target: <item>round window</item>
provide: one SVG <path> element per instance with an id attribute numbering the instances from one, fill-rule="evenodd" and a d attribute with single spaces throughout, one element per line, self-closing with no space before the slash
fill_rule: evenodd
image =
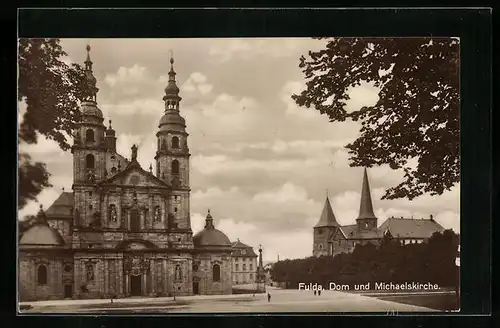
<path id="1" fill-rule="evenodd" d="M 71 272 L 72 270 L 72 269 L 71 265 L 67 264 L 64 266 L 64 271 L 67 272 Z"/>

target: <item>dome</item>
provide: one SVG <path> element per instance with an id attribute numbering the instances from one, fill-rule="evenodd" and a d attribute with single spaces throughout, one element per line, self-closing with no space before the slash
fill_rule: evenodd
<path id="1" fill-rule="evenodd" d="M 37 223 L 25 232 L 22 236 L 20 240 L 20 245 L 30 245 L 53 246 L 59 246 L 64 245 L 64 242 L 58 231 L 50 227 L 46 224 L 42 223 Z"/>
<path id="2" fill-rule="evenodd" d="M 167 113 L 163 115 L 160 121 L 160 126 L 166 124 L 174 124 L 181 125 L 185 127 L 185 119 L 177 113 Z"/>
<path id="3" fill-rule="evenodd" d="M 209 211 L 206 219 L 206 223 L 205 228 L 196 234 L 193 238 L 193 242 L 195 247 L 231 247 L 232 244 L 227 236 L 222 232 L 214 227 L 213 223 L 213 219 Z"/>
<path id="4" fill-rule="evenodd" d="M 231 243 L 228 237 L 224 233 L 217 229 L 213 228 L 205 228 L 196 234 L 193 238 L 193 240 L 195 247 L 214 246 L 231 246 Z"/>
<path id="5" fill-rule="evenodd" d="M 164 90 L 166 95 L 173 95 L 177 96 L 178 95 L 180 90 L 179 89 L 175 82 L 173 83 L 168 83 L 168 84 Z"/>
<path id="6" fill-rule="evenodd" d="M 94 102 L 84 101 L 86 102 L 82 102 L 81 111 L 82 115 L 93 116 L 100 117 L 98 118 L 103 118 L 103 115 L 101 111 L 96 105 Z"/>

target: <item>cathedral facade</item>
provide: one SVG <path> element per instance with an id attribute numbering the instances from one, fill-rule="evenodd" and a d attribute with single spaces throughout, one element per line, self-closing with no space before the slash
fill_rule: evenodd
<path id="1" fill-rule="evenodd" d="M 329 198 L 327 197 L 319 220 L 313 229 L 313 256 L 334 256 L 338 254 L 352 252 L 357 245 L 363 245 L 370 243 L 378 246 L 384 237 L 397 238 L 402 244 L 417 243 L 425 242 L 435 232 L 440 232 L 445 229 L 430 214 L 430 219 L 397 218 L 393 217 L 389 218 L 379 226 L 377 217 L 374 213 L 367 170 L 365 168 L 363 178 L 359 214 L 355 224 L 347 225 L 340 225 L 337 221 L 332 208 Z"/>
<path id="2" fill-rule="evenodd" d="M 204 229 L 193 236 L 190 219 L 189 151 L 185 120 L 180 113 L 180 98 L 172 58 L 168 81 L 163 98 L 165 106 L 157 131 L 156 171 L 143 169 L 137 160 L 138 147 L 133 144 L 129 160 L 116 151 L 116 134 L 111 125 L 105 126 L 103 114 L 97 104 L 97 89 L 89 53 L 91 47 L 87 47 L 86 74 L 92 90 L 81 104 L 81 121 L 74 136 L 73 154 L 73 192 L 64 192 L 45 212 L 41 206 L 34 225 L 21 236 L 19 242 L 19 294 L 21 300 L 61 299 L 66 298 L 98 298 L 140 296 L 162 296 L 204 294 L 230 294 L 232 290 L 232 245 L 227 236 L 215 227 L 209 210 Z"/>

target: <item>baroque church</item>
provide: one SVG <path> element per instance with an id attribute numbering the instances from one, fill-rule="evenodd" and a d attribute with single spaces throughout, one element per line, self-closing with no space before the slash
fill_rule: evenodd
<path id="1" fill-rule="evenodd" d="M 232 244 L 224 233 L 216 229 L 209 209 L 204 229 L 193 236 L 190 219 L 189 152 L 185 120 L 180 113 L 180 97 L 173 66 L 174 60 L 170 59 L 169 79 L 163 98 L 165 105 L 164 113 L 160 120 L 157 133 L 156 171 L 143 169 L 137 160 L 138 147 L 133 144 L 129 160 L 116 151 L 116 133 L 110 123 L 105 127 L 103 114 L 97 104 L 97 89 L 90 56 L 90 47 L 87 45 L 86 75 L 92 91 L 81 103 L 81 120 L 77 127 L 72 148 L 73 164 L 73 192 L 63 192 L 45 212 L 42 205 L 34 223 L 19 239 L 19 293 L 21 301 L 72 298 L 99 298 L 141 296 L 160 296 L 232 293 Z"/>
<path id="2" fill-rule="evenodd" d="M 353 251 L 356 245 L 363 245 L 369 243 L 376 245 L 380 244 L 381 240 L 386 236 L 390 238 L 397 238 L 402 244 L 419 243 L 425 242 L 435 232 L 440 232 L 445 229 L 430 214 L 430 219 L 397 218 L 393 217 L 389 218 L 379 226 L 377 217 L 374 213 L 367 171 L 365 167 L 363 178 L 359 214 L 354 225 L 340 225 L 337 221 L 330 203 L 328 196 L 327 197 L 319 220 L 313 229 L 313 256 L 334 256 L 341 253 L 348 253 Z"/>

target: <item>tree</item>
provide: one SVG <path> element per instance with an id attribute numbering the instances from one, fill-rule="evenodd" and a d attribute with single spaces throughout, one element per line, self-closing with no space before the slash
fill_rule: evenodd
<path id="1" fill-rule="evenodd" d="M 83 68 L 77 64 L 66 65 L 60 58 L 67 55 L 62 48 L 59 39 L 20 39 L 18 47 L 19 52 L 18 63 L 19 67 L 18 86 L 18 102 L 24 101 L 26 105 L 26 111 L 23 116 L 18 132 L 18 143 L 36 144 L 38 133 L 56 142 L 62 150 L 66 151 L 70 149 L 68 138 L 73 135 L 76 124 L 80 120 L 79 100 L 90 91 Z M 27 154 L 19 154 L 19 199 L 18 204 L 19 208 L 25 206 L 28 200 L 34 200 L 43 189 L 51 186 L 49 179 L 50 175 L 43 163 L 37 162 L 33 163 Z"/>
<path id="2" fill-rule="evenodd" d="M 414 198 L 423 194 L 440 195 L 460 181 L 459 156 L 459 41 L 452 38 L 337 38 L 328 41 L 325 49 L 315 52 L 310 51 L 307 59 L 302 55 L 299 65 L 306 77 L 306 89 L 292 97 L 299 106 L 311 107 L 328 116 L 331 122 L 361 121 L 360 136 L 346 147 L 350 155 L 350 165 L 368 167 L 387 164 L 393 169 L 403 168 L 405 180 L 398 185 L 388 188 L 382 199 Z M 351 88 L 370 82 L 379 90 L 379 99 L 375 105 L 349 111 L 345 109 Z M 414 158 L 418 163 L 416 167 L 409 165 Z"/>

